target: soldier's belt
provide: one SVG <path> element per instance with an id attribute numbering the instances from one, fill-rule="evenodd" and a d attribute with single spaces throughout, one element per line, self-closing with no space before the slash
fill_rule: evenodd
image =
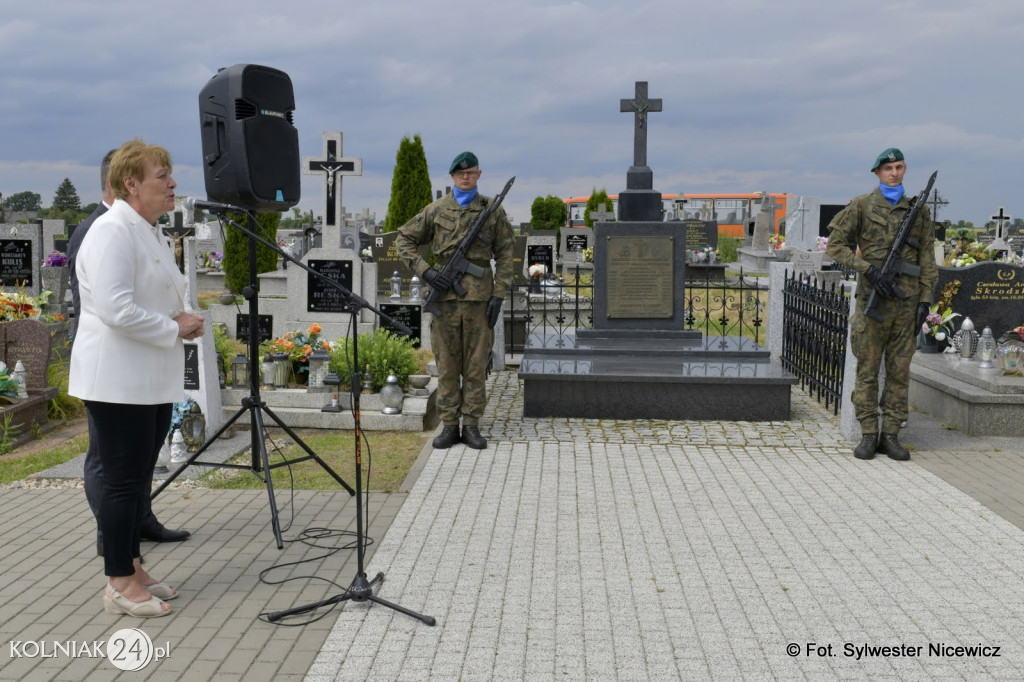
<path id="1" fill-rule="evenodd" d="M 468 262 L 478 266 L 486 269 L 490 268 L 490 260 L 483 260 L 467 259 Z M 448 259 L 437 258 L 437 269 L 441 269 L 447 265 Z"/>

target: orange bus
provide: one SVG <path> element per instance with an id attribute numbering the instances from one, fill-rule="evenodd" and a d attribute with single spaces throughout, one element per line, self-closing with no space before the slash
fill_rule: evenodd
<path id="1" fill-rule="evenodd" d="M 761 209 L 761 193 L 685 193 L 681 202 L 679 194 L 662 194 L 664 220 L 700 219 L 718 221 L 719 236 L 744 238 L 747 233 L 747 225 Z M 589 199 L 588 195 L 564 199 L 568 209 L 567 227 L 584 227 L 584 212 Z M 780 233 L 780 223 L 786 218 L 788 199 L 794 195 L 779 193 L 767 193 L 767 197 L 774 203 L 773 232 Z M 614 204 L 613 212 L 618 213 L 618 195 L 608 195 Z"/>

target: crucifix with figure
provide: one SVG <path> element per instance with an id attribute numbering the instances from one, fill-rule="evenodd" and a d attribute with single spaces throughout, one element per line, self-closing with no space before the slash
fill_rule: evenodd
<path id="1" fill-rule="evenodd" d="M 648 98 L 648 83 L 644 81 L 636 81 L 634 99 L 620 99 L 620 112 L 634 113 L 634 154 L 633 165 L 627 170 L 626 189 L 620 192 L 618 216 L 620 221 L 662 221 L 663 210 L 661 193 L 653 190 L 653 171 L 647 165 L 647 125 L 649 113 L 662 111 L 662 100 Z"/>
<path id="2" fill-rule="evenodd" d="M 312 175 L 323 174 L 325 206 L 323 227 L 332 234 L 327 243 L 333 246 L 341 246 L 341 227 L 343 222 L 342 193 L 341 185 L 343 176 L 362 176 L 362 158 L 342 157 L 343 134 L 336 131 L 332 132 L 324 131 L 323 136 L 323 158 L 303 157 L 303 173 Z"/>
<path id="3" fill-rule="evenodd" d="M 662 99 L 648 99 L 648 82 L 636 82 L 634 99 L 620 99 L 620 112 L 634 112 L 634 166 L 642 167 L 647 165 L 647 133 L 646 129 L 647 113 L 652 112 L 662 112 Z"/>

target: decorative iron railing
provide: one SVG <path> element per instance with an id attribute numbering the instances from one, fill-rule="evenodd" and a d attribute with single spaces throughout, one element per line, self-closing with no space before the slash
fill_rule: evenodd
<path id="1" fill-rule="evenodd" d="M 838 414 L 843 388 L 843 372 L 845 365 L 850 302 L 843 286 L 834 282 L 821 287 L 815 278 L 809 280 L 787 274 L 783 287 L 784 303 L 782 366 L 799 377 L 801 387 L 820 402 L 824 396 L 825 408 L 832 407 L 834 414 Z"/>
<path id="2" fill-rule="evenodd" d="M 700 330 L 705 337 L 743 336 L 760 345 L 764 334 L 768 290 L 766 281 L 745 277 L 741 270 L 738 276 L 724 276 L 720 281 L 708 276 L 686 280 L 683 296 L 685 314 L 684 325 L 686 329 Z M 571 330 L 593 327 L 593 289 L 589 283 L 580 283 L 579 274 L 570 284 L 553 279 L 543 283 L 513 284 L 511 312 L 506 322 L 506 350 L 512 353 L 522 353 L 530 334 L 561 335 Z"/>

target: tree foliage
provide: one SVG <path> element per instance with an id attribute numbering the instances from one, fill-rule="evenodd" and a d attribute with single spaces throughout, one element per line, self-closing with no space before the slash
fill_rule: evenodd
<path id="1" fill-rule="evenodd" d="M 432 201 L 432 194 L 428 166 L 421 138 L 417 133 L 411 141 L 408 136 L 402 138 L 396 156 L 396 163 L 393 175 L 389 204 L 382 232 L 395 231 L 413 217 Z"/>
<path id="2" fill-rule="evenodd" d="M 557 196 L 549 195 L 545 197 L 536 197 L 531 206 L 531 228 L 535 230 L 557 230 L 566 224 L 567 210 L 565 202 Z"/>
<path id="3" fill-rule="evenodd" d="M 249 237 L 229 223 L 225 222 L 225 241 L 224 258 L 222 264 L 225 274 L 225 288 L 237 294 L 249 283 Z M 281 213 L 263 213 L 255 215 L 258 223 L 254 232 L 267 241 L 276 244 L 278 227 L 281 219 Z M 257 241 L 256 246 L 256 274 L 276 270 L 278 257 L 277 253 Z M 228 213 L 231 219 L 248 228 L 248 218 L 246 214 L 236 213 Z"/>
<path id="4" fill-rule="evenodd" d="M 594 220 L 590 216 L 592 212 L 597 211 L 602 207 L 610 212 L 614 212 L 614 205 L 604 188 L 599 191 L 594 188 L 584 210 L 584 224 L 588 227 L 593 227 Z"/>
<path id="5" fill-rule="evenodd" d="M 65 178 L 56 190 L 51 208 L 56 211 L 81 211 L 81 203 L 76 189 L 69 178 Z"/>
<path id="6" fill-rule="evenodd" d="M 41 196 L 37 193 L 28 191 L 24 191 L 13 194 L 3 200 L 3 204 L 4 208 L 10 211 L 38 211 L 41 207 Z"/>

